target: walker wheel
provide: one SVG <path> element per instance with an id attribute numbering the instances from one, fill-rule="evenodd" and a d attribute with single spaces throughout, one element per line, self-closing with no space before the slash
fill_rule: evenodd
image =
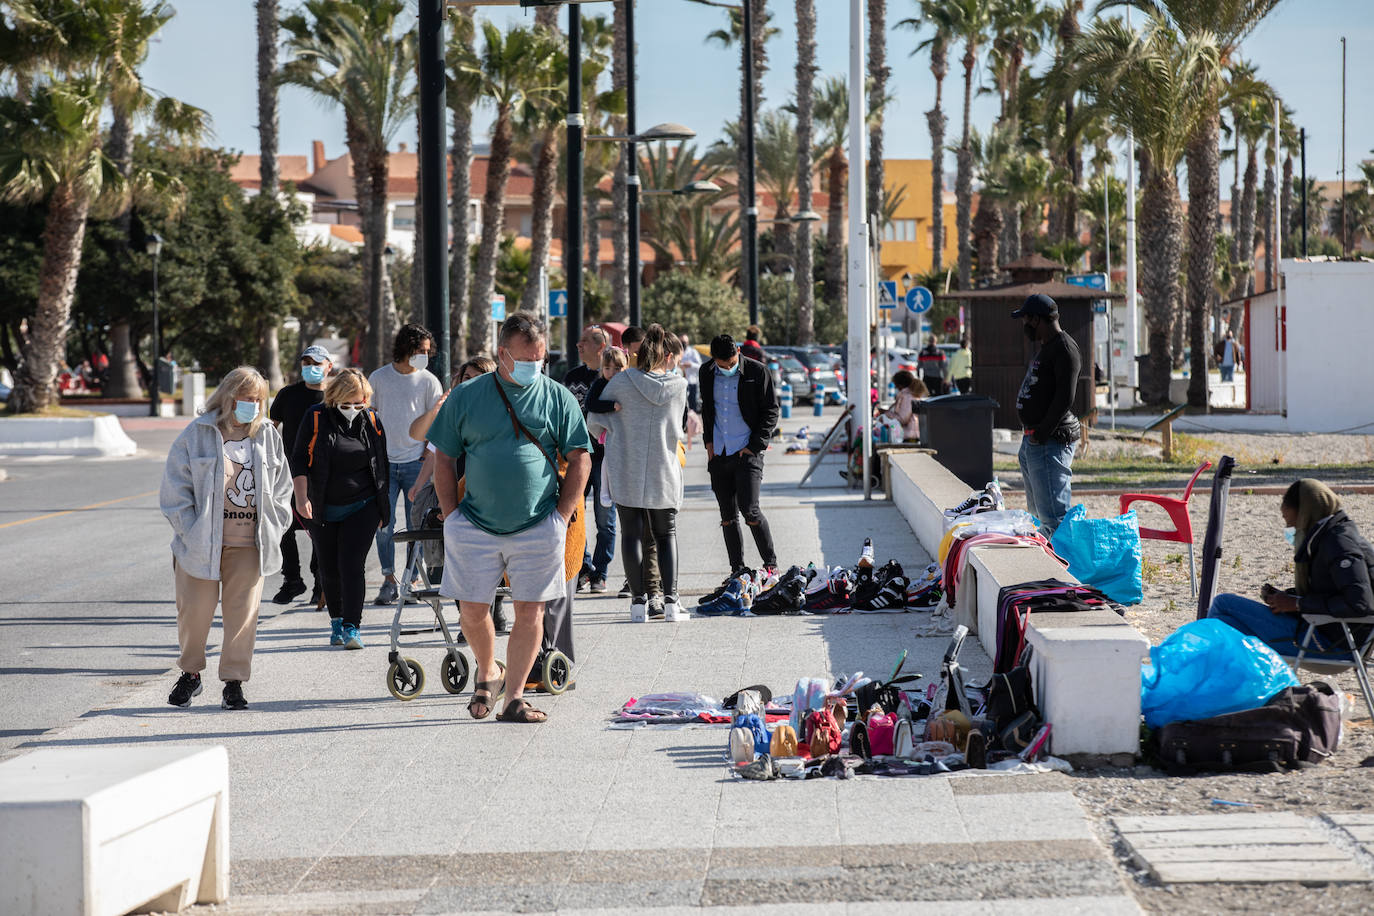
<path id="1" fill-rule="evenodd" d="M 407 701 L 418 695 L 423 689 L 425 681 L 423 670 L 416 660 L 403 658 L 390 665 L 387 675 L 387 686 L 390 693 L 398 700 Z"/>
<path id="2" fill-rule="evenodd" d="M 542 674 L 543 686 L 547 693 L 554 695 L 562 694 L 567 690 L 571 680 L 571 663 L 567 656 L 560 651 L 554 649 L 546 657 L 543 664 Z"/>
<path id="3" fill-rule="evenodd" d="M 445 654 L 441 667 L 441 681 L 444 688 L 450 694 L 460 694 L 467 684 L 470 674 L 470 667 L 466 656 L 459 652 Z"/>

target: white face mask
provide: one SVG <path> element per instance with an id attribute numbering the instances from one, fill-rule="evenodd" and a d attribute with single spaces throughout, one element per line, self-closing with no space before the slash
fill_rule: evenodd
<path id="1" fill-rule="evenodd" d="M 341 405 L 338 409 L 350 425 L 364 408 L 357 405 Z"/>
<path id="2" fill-rule="evenodd" d="M 427 368 L 429 360 L 428 354 L 422 353 L 416 353 L 409 358 L 408 362 L 411 367 L 416 370 L 423 370 Z"/>

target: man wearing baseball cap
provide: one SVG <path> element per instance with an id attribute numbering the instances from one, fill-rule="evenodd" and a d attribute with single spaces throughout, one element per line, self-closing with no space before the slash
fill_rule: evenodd
<path id="1" fill-rule="evenodd" d="M 1016 408 L 1023 430 L 1019 461 L 1025 485 L 1029 511 L 1040 520 L 1043 533 L 1049 538 L 1062 521 L 1071 505 L 1072 460 L 1080 433 L 1079 421 L 1071 409 L 1081 366 L 1080 351 L 1071 336 L 1060 327 L 1057 303 L 1048 295 L 1036 294 L 1027 298 L 1010 316 L 1022 320 L 1025 334 L 1041 348 L 1030 364 L 1017 397 Z"/>
<path id="2" fill-rule="evenodd" d="M 276 424 L 281 434 L 283 444 L 289 455 L 294 446 L 302 419 L 312 406 L 323 401 L 323 388 L 332 368 L 332 358 L 325 346 L 311 345 L 303 351 L 300 360 L 301 381 L 283 387 L 273 399 L 268 418 Z M 283 581 L 273 600 L 276 604 L 288 604 L 307 590 L 303 580 L 295 532 L 303 530 L 299 516 L 294 511 L 293 496 L 293 522 L 283 535 L 281 543 Z M 318 606 L 321 600 L 320 584 L 316 572 L 316 561 L 312 550 L 310 569 L 315 582 L 311 600 Z"/>

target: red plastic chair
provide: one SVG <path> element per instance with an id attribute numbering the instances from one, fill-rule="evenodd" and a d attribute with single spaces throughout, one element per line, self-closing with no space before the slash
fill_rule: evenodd
<path id="1" fill-rule="evenodd" d="M 1198 468 L 1189 483 L 1182 498 L 1148 494 L 1123 494 L 1120 498 L 1120 510 L 1122 514 L 1128 511 L 1132 503 L 1141 501 L 1155 504 L 1164 509 L 1175 526 L 1173 530 L 1140 528 L 1139 533 L 1142 538 L 1163 540 L 1187 544 L 1189 548 L 1190 585 L 1194 596 L 1197 592 L 1192 528 L 1188 505 L 1194 487 L 1201 474 L 1213 466 L 1210 461 L 1205 461 Z"/>

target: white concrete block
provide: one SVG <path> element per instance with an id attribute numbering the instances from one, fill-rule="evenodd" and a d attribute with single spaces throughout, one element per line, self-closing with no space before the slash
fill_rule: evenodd
<path id="1" fill-rule="evenodd" d="M 190 904 L 222 902 L 228 898 L 229 848 L 228 758 L 224 747 L 44 748 L 0 764 L 0 914 L 112 916 L 133 911 L 178 910 Z"/>
<path id="2" fill-rule="evenodd" d="M 86 417 L 21 417 L 6 419 L 0 426 L 0 454 L 22 455 L 130 456 L 136 452 L 137 445 L 124 431 L 117 417 L 110 413 Z"/>
<path id="3" fill-rule="evenodd" d="M 976 627 L 971 627 L 972 631 L 977 632 L 987 654 L 995 659 L 997 647 L 997 606 L 1000 590 L 1008 585 L 1053 578 L 1069 583 L 1078 582 L 1063 566 L 1039 548 L 1030 546 L 990 545 L 973 548 L 966 565 L 965 576 L 971 576 L 972 588 L 966 588 L 965 579 L 961 577 L 956 596 L 961 602 L 966 596 L 975 602 Z"/>
<path id="4" fill-rule="evenodd" d="M 969 495 L 970 488 L 928 454 L 899 452 L 890 454 L 889 461 L 888 485 L 894 503 L 910 525 L 922 547 L 934 559 L 938 559 L 939 544 L 948 528 L 947 519 L 943 516 L 944 509 L 957 505 Z"/>
<path id="5" fill-rule="evenodd" d="M 1032 666 L 1037 702 L 1045 720 L 1052 723 L 1051 748 L 1055 755 L 1136 753 L 1139 747 L 1141 662 L 1149 649 L 1149 641 L 1113 612 L 1099 611 L 1032 614 L 1026 637 L 1034 652 Z"/>

